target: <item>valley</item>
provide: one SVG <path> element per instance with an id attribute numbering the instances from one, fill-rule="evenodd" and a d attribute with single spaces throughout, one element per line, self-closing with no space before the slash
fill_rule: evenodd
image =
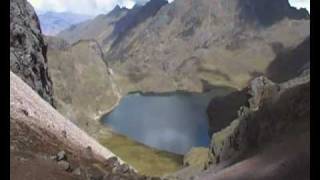
<path id="1" fill-rule="evenodd" d="M 10 123 L 12 127 L 10 137 L 11 152 L 16 155 L 9 158 L 16 164 L 9 173 L 15 174 L 14 168 L 20 169 L 15 179 L 21 179 L 24 168 L 29 168 L 16 157 L 35 159 L 30 167 L 45 165 L 51 177 L 64 179 L 166 179 L 170 180 L 207 179 L 269 179 L 262 169 L 269 166 L 268 173 L 274 175 L 274 179 L 289 179 L 294 176 L 308 179 L 307 165 L 311 158 L 308 150 L 300 146 L 294 152 L 292 139 L 298 138 L 301 145 L 308 146 L 310 129 L 310 93 L 310 16 L 307 10 L 292 8 L 287 0 L 224 0 L 176 0 L 170 3 L 164 0 L 151 0 L 142 5 L 135 5 L 130 9 L 116 5 L 109 13 L 86 19 L 58 31 L 53 27 L 54 34 L 43 35 L 41 30 L 48 21 L 38 17 L 26 0 L 14 0 L 10 13 L 10 89 L 10 109 Z M 49 157 L 62 150 L 67 152 L 67 162 L 72 167 L 60 172 L 59 167 Z M 281 167 L 297 160 L 304 162 L 300 172 L 295 164 L 280 172 Z M 265 160 L 273 151 L 280 157 L 269 161 Z M 23 17 L 17 15 L 21 10 L 31 25 L 25 25 Z M 26 147 L 28 153 L 22 150 L 29 139 L 36 142 Z M 255 168 L 256 174 L 250 173 L 253 162 L 259 163 Z M 35 177 L 41 178 L 46 175 L 32 171 Z M 263 11 L 269 8 L 273 13 Z M 52 147 L 49 152 L 45 145 Z"/>

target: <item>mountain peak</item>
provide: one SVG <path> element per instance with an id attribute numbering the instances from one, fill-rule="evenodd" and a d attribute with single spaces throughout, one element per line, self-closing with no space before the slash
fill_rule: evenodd
<path id="1" fill-rule="evenodd" d="M 118 5 L 116 5 L 108 14 L 108 16 L 113 16 L 117 17 L 118 16 L 124 12 L 128 11 L 130 10 L 125 7 L 121 7 Z"/>
<path id="2" fill-rule="evenodd" d="M 240 9 L 240 18 L 251 21 L 253 20 L 257 22 L 257 23 L 261 25 L 268 26 L 273 24 L 283 19 L 283 18 L 296 19 L 298 20 L 303 19 L 309 19 L 310 16 L 308 11 L 307 10 L 303 8 L 298 10 L 297 8 L 291 6 L 288 0 L 258 0 L 260 1 L 252 0 L 238 0 L 239 5 Z"/>

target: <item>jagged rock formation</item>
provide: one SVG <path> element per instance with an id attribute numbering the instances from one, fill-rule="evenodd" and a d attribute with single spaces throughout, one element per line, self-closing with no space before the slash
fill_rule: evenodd
<path id="1" fill-rule="evenodd" d="M 251 95 L 248 105 L 240 107 L 237 118 L 227 127 L 217 133 L 213 134 L 211 148 L 211 163 L 214 165 L 202 176 L 198 179 L 206 179 L 210 178 L 223 179 L 269 179 L 305 179 L 309 179 L 309 166 L 310 156 L 308 147 L 310 142 L 310 78 L 307 70 L 299 76 L 281 84 L 276 84 L 264 77 L 260 77 L 255 79 L 251 82 L 249 94 Z M 260 168 L 265 168 L 270 167 L 265 173 L 260 172 Z M 256 164 L 254 168 L 247 169 L 252 163 Z M 268 162 L 265 158 L 269 157 L 272 153 L 272 157 Z M 219 121 L 219 119 L 213 119 L 213 121 Z"/>
<path id="2" fill-rule="evenodd" d="M 53 104 L 53 100 L 52 96 L 53 94 L 52 83 L 48 74 L 46 52 L 47 54 L 47 47 L 43 39 L 38 18 L 34 11 L 33 7 L 25 0 L 14 0 L 10 2 L 10 69 L 20 77 L 42 97 L 51 104 Z"/>
<path id="3" fill-rule="evenodd" d="M 114 84 L 113 83 L 112 78 L 107 66 L 103 60 L 103 55 L 99 45 L 94 41 L 87 41 L 83 40 L 67 48 L 59 49 L 49 49 L 48 54 L 48 59 L 49 73 L 53 80 L 55 93 L 54 95 L 58 111 L 60 112 L 79 126 L 91 134 L 97 132 L 97 127 L 100 123 L 98 119 L 104 114 L 112 110 L 113 107 L 120 101 L 120 97 Z"/>
<path id="4" fill-rule="evenodd" d="M 153 16 L 157 13 L 160 8 L 168 3 L 166 0 L 151 0 L 148 2 L 143 6 L 134 6 L 132 10 L 128 12 L 126 16 L 123 17 L 116 22 L 112 33 L 111 36 L 113 36 L 115 40 L 113 41 L 112 46 L 114 46 L 119 42 L 121 41 L 123 37 L 127 35 L 128 32 L 132 29 L 133 29 L 141 23 L 142 23 L 148 18 Z"/>
<path id="5" fill-rule="evenodd" d="M 115 155 L 106 149 L 89 136 L 70 121 L 66 119 L 54 109 L 39 96 L 26 84 L 18 77 L 14 73 L 10 72 L 10 175 L 11 179 L 45 179 L 49 178 L 56 179 L 77 179 L 98 178 L 114 179 L 118 178 L 127 179 L 146 179 L 146 177 L 138 176 L 128 165 L 122 165 L 123 161 L 118 162 L 115 158 Z M 61 169 L 61 163 L 57 163 L 49 157 L 64 149 L 68 156 L 68 162 L 64 161 L 64 165 L 67 169 Z M 77 173 L 66 172 L 72 169 L 78 169 Z"/>

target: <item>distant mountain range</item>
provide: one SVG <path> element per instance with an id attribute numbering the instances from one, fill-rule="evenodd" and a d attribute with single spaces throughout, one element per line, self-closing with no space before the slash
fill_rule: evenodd
<path id="1" fill-rule="evenodd" d="M 90 19 L 94 17 L 88 15 L 78 14 L 67 12 L 39 12 L 38 17 L 39 17 L 42 31 L 45 35 L 55 35 L 61 31 L 74 25 L 79 23 Z"/>

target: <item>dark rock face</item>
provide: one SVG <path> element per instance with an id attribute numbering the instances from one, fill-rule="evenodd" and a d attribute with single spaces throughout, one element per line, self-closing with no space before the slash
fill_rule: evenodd
<path id="1" fill-rule="evenodd" d="M 242 18 L 243 18 L 247 20 L 253 20 L 257 21 L 258 24 L 266 26 L 272 25 L 274 23 L 281 20 L 286 17 L 292 19 L 308 19 L 310 16 L 307 10 L 306 9 L 302 9 L 298 10 L 294 7 L 291 7 L 288 0 L 258 0 L 260 1 L 252 0 L 240 0 L 239 3 Z"/>
<path id="2" fill-rule="evenodd" d="M 273 81 L 279 83 L 284 82 L 295 77 L 310 66 L 310 37 L 307 37 L 302 43 L 295 48 L 293 49 L 286 49 L 278 53 L 274 61 L 268 66 L 267 71 L 266 73 L 268 78 L 269 78 Z"/>
<path id="3" fill-rule="evenodd" d="M 210 130 L 209 135 L 211 137 L 213 133 L 214 133 L 224 128 L 230 124 L 233 120 L 237 118 L 237 110 L 242 106 L 248 101 L 248 93 L 245 88 L 244 90 L 234 92 L 226 96 L 222 97 L 218 97 L 211 100 L 208 107 L 207 112 L 209 119 L 209 126 Z"/>
<path id="4" fill-rule="evenodd" d="M 213 135 L 213 140 L 211 146 L 211 150 L 215 158 L 214 163 L 228 162 L 229 165 L 236 162 L 240 159 L 246 158 L 250 154 L 265 148 L 267 143 L 276 142 L 282 139 L 284 140 L 289 137 L 293 137 L 310 131 L 310 85 L 308 73 L 304 73 L 300 76 L 282 84 L 276 84 L 264 77 L 260 77 L 253 80 L 250 86 L 250 91 L 251 97 L 249 100 L 249 106 L 242 106 L 238 112 L 238 117 L 236 121 L 222 131 Z"/>
<path id="5" fill-rule="evenodd" d="M 48 74 L 47 67 L 47 59 L 46 55 L 47 51 L 47 47 L 44 41 L 42 36 L 38 18 L 34 10 L 30 4 L 25 0 L 11 0 L 10 3 L 10 69 L 26 82 L 33 89 L 42 97 L 48 102 L 53 105 L 53 100 L 52 96 L 53 94 L 52 83 Z"/>
<path id="6" fill-rule="evenodd" d="M 151 1 L 146 4 L 146 5 L 139 7 L 140 6 L 136 6 L 130 11 L 129 11 L 127 15 L 122 18 L 117 22 L 116 23 L 113 31 L 113 35 L 118 37 L 116 41 L 114 41 L 113 45 L 116 45 L 126 33 L 132 29 L 139 24 L 143 22 L 148 18 L 155 15 L 161 7 L 169 3 L 165 0 L 151 0 Z"/>
<path id="7" fill-rule="evenodd" d="M 120 8 L 120 7 L 118 4 L 116 7 L 107 14 L 107 16 L 112 16 L 116 17 L 119 16 L 124 12 L 126 12 L 130 10 L 124 7 Z"/>

